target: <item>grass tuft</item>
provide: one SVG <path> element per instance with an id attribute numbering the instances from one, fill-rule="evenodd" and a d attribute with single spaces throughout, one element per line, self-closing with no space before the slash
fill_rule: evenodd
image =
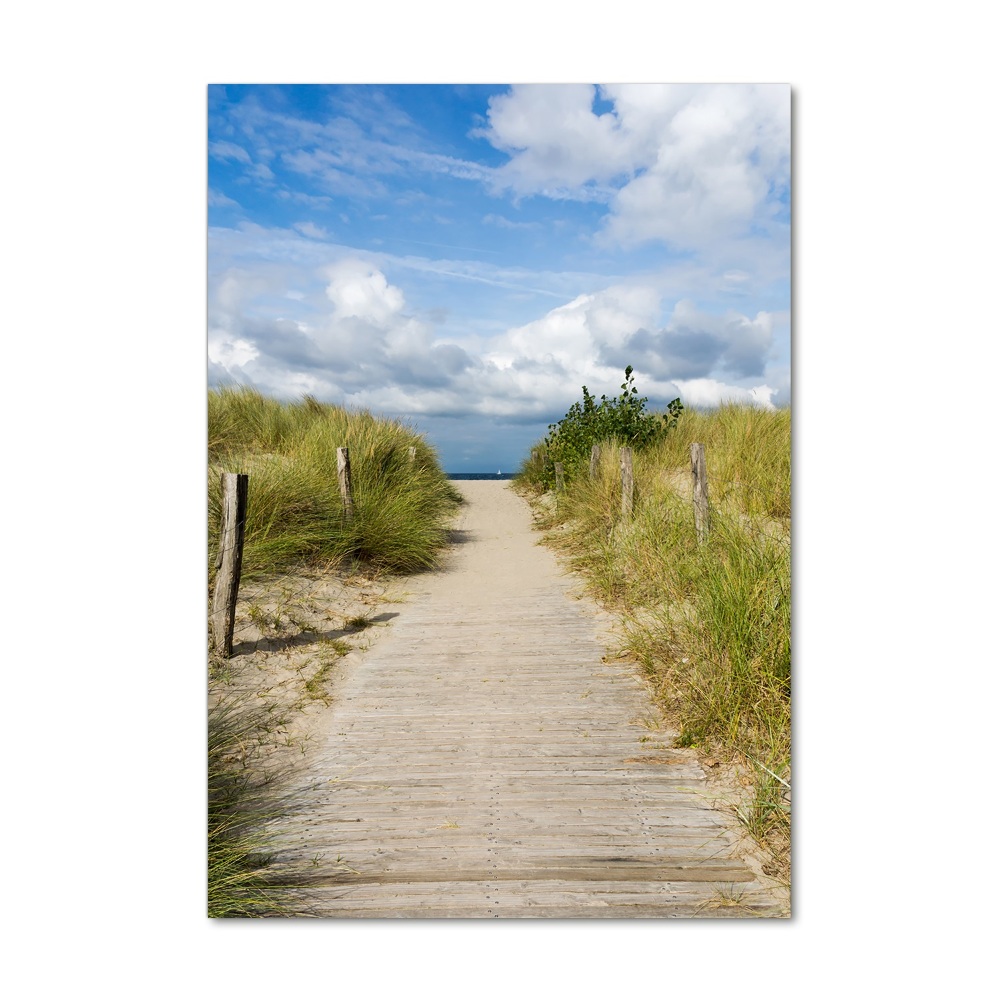
<path id="1" fill-rule="evenodd" d="M 269 836 L 262 830 L 282 812 L 277 788 L 281 770 L 279 761 L 280 731 L 284 721 L 273 706 L 255 704 L 245 696 L 230 694 L 215 701 L 210 708 L 208 722 L 208 916 L 217 917 L 293 916 L 297 911 L 298 900 L 288 873 L 275 866 Z"/>

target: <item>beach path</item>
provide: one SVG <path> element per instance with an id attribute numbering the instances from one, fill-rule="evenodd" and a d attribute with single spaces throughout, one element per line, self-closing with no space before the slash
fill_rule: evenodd
<path id="1" fill-rule="evenodd" d="M 708 917 L 788 915 L 781 902 L 737 855 L 733 822 L 714 807 L 704 774 L 691 750 L 676 749 L 632 663 L 616 657 L 607 619 L 533 532 L 529 506 L 503 481 L 456 482 L 466 497 L 442 569 L 407 580 L 408 594 L 376 644 L 351 664 L 337 690 L 294 793 L 295 810 L 282 824 L 289 849 L 316 860 L 311 891 L 317 915 L 333 917 Z"/>

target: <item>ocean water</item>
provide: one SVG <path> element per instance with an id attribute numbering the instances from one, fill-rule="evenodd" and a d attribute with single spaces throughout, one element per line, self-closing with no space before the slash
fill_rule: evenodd
<path id="1" fill-rule="evenodd" d="M 515 473 L 500 473 L 502 474 L 482 472 L 484 473 L 448 473 L 448 478 L 452 480 L 492 480 L 497 481 L 510 480 L 514 478 Z"/>

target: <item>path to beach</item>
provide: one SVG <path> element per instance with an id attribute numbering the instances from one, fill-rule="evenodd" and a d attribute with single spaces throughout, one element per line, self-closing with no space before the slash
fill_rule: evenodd
<path id="1" fill-rule="evenodd" d="M 454 545 L 441 571 L 410 579 L 408 596 L 378 642 L 351 665 L 335 696 L 296 796 L 297 809 L 285 831 L 297 851 L 316 858 L 315 911 L 331 917 L 706 917 L 779 915 L 779 904 L 733 851 L 736 838 L 724 816 L 713 809 L 704 774 L 690 751 L 673 749 L 633 665 L 616 658 L 604 618 L 533 533 L 528 505 L 503 482 L 457 482 L 468 500 L 455 524 Z"/>

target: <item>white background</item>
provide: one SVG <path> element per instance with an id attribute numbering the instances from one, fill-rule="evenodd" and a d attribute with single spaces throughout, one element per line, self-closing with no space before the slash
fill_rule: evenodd
<path id="1" fill-rule="evenodd" d="M 943 18 L 902 3 L 706 3 L 695 5 L 502 3 L 340 4 L 229 2 L 173 7 L 97 2 L 36 4 L 8 11 L 3 48 L 5 305 L 4 409 L 8 555 L 5 675 L 7 976 L 17 996 L 194 997 L 234 993 L 375 997 L 884 996 L 980 995 L 992 898 L 994 705 L 998 652 L 985 627 L 997 598 L 991 480 L 997 452 L 987 411 L 997 373 L 995 108 L 986 6 L 958 0 Z M 213 82 L 549 82 L 568 81 L 788 81 L 793 87 L 795 273 L 793 326 L 795 451 L 795 915 L 793 921 L 364 923 L 206 920 L 204 913 L 205 86 Z"/>

